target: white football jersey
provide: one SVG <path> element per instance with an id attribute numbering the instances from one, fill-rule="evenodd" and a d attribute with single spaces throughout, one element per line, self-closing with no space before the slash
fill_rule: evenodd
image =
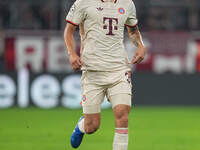
<path id="1" fill-rule="evenodd" d="M 123 41 L 124 37 L 124 25 L 130 26 L 134 26 L 137 24 L 136 11 L 134 4 L 131 0 L 77 0 L 71 8 L 66 18 L 66 21 L 77 26 L 82 23 L 84 28 L 84 48 L 82 52 L 81 57 L 83 64 L 82 70 L 107 71 L 112 71 L 126 69 L 130 70 L 130 63 L 128 59 L 127 53 L 124 47 Z"/>

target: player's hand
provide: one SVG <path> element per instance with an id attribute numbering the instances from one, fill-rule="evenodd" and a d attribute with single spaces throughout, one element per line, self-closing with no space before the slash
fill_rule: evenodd
<path id="1" fill-rule="evenodd" d="M 145 47 L 142 47 L 138 48 L 138 49 L 135 53 L 133 57 L 132 64 L 138 64 L 144 59 L 146 52 L 146 48 Z"/>
<path id="2" fill-rule="evenodd" d="M 71 65 L 73 70 L 80 70 L 80 69 L 82 66 L 82 62 L 80 58 L 76 53 L 73 53 L 69 55 L 69 61 Z"/>

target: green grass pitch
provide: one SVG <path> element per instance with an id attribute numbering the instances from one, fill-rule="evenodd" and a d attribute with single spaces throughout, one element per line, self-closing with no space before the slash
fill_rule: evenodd
<path id="1" fill-rule="evenodd" d="M 0 110 L 0 150 L 72 150 L 69 142 L 71 134 L 75 125 L 81 114 L 81 110 L 71 110 L 63 108 L 59 108 L 48 110 L 44 110 L 36 108 L 23 109 L 15 108 Z M 132 109 L 130 116 L 129 127 L 129 150 L 200 150 L 200 107 L 137 107 Z M 113 115 L 111 110 L 103 110 L 102 115 L 101 128 L 94 134 L 85 136 L 81 145 L 77 150 L 112 150 L 112 143 L 114 131 L 114 122 Z"/>

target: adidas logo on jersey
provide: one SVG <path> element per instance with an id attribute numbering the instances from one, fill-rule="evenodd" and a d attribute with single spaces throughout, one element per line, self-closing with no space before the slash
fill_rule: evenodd
<path id="1" fill-rule="evenodd" d="M 102 7 L 98 7 L 97 10 L 99 11 L 103 11 L 103 8 Z"/>

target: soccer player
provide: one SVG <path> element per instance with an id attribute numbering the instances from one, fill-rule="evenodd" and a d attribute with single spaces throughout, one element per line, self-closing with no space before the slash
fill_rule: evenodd
<path id="1" fill-rule="evenodd" d="M 136 12 L 134 4 L 131 0 L 77 0 L 71 8 L 66 18 L 67 23 L 64 34 L 64 39 L 67 47 L 70 63 L 74 70 L 81 69 L 82 73 L 81 83 L 82 85 L 82 99 L 83 115 L 78 122 L 71 137 L 71 144 L 73 148 L 77 148 L 81 144 L 84 134 L 92 134 L 100 127 L 100 113 L 101 109 L 100 106 L 106 96 L 110 103 L 111 103 L 114 114 L 115 122 L 115 133 L 113 143 L 113 150 L 128 150 L 128 117 L 131 106 L 131 98 L 132 94 L 131 89 L 132 88 L 130 76 L 131 76 L 131 64 L 136 64 L 141 62 L 144 58 L 146 50 L 141 37 L 137 24 Z M 83 32 L 84 37 L 83 48 L 80 58 L 76 53 L 74 47 L 74 32 L 77 26 L 81 24 L 82 23 L 84 29 Z M 129 37 L 133 44 L 138 48 L 131 62 L 129 60 L 123 44 L 124 34 L 124 27 L 127 26 Z"/>

